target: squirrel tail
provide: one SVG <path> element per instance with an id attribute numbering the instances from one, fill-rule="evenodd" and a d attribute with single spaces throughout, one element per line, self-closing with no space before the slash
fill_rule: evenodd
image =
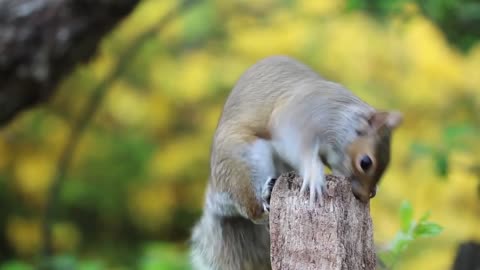
<path id="1" fill-rule="evenodd" d="M 223 217 L 209 213 L 204 212 L 201 218 L 193 228 L 190 243 L 190 261 L 193 270 L 271 270 L 270 257 L 270 244 L 269 233 L 265 225 L 258 225 L 242 217 Z"/>

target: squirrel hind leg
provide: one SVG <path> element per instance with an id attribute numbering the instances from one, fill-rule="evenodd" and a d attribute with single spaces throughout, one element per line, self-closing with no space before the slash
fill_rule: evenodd
<path id="1" fill-rule="evenodd" d="M 223 193 L 223 197 L 229 197 L 228 204 L 234 208 L 238 214 L 258 224 L 264 224 L 268 222 L 268 213 L 266 213 L 263 206 L 262 193 L 264 185 L 267 180 L 276 176 L 277 172 L 274 164 L 272 147 L 270 141 L 256 137 L 250 140 L 244 141 L 244 140 L 234 143 L 230 140 L 227 147 L 222 147 L 213 166 L 213 182 L 212 193 Z"/>
<path id="2" fill-rule="evenodd" d="M 255 188 L 256 197 L 259 198 L 261 203 L 263 212 L 261 218 L 257 219 L 252 219 L 254 223 L 262 224 L 268 222 L 269 204 L 271 192 L 276 179 L 279 173 L 275 165 L 273 148 L 270 141 L 262 138 L 259 138 L 250 145 L 248 158 L 251 168 L 252 182 Z"/>

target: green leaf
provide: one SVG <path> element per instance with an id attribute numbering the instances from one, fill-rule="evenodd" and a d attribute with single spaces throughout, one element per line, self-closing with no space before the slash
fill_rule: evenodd
<path id="1" fill-rule="evenodd" d="M 406 250 L 406 249 L 413 239 L 410 235 L 402 233 L 398 233 L 393 243 L 393 249 L 392 247 L 393 252 L 397 254 L 397 256 Z"/>
<path id="2" fill-rule="evenodd" d="M 378 1 L 378 11 L 382 13 L 383 14 L 388 15 L 392 13 L 396 13 L 400 11 L 401 11 L 402 7 L 406 2 L 410 2 L 410 0 L 393 0 L 389 1 Z"/>
<path id="3" fill-rule="evenodd" d="M 51 261 L 51 269 L 54 270 L 72 269 L 76 269 L 77 263 L 76 258 L 72 256 L 68 255 L 61 255 L 54 257 Z"/>
<path id="4" fill-rule="evenodd" d="M 289 8 L 293 6 L 294 5 L 296 1 L 294 0 L 281 0 L 280 3 L 286 7 L 290 7 Z"/>
<path id="5" fill-rule="evenodd" d="M 380 260 L 385 266 L 380 269 L 393 269 L 396 264 L 401 260 L 401 257 L 405 252 L 410 244 L 414 242 L 419 237 L 429 237 L 437 235 L 443 230 L 439 225 L 432 222 L 428 222 L 427 220 L 430 216 L 430 211 L 426 211 L 417 222 L 413 218 L 413 208 L 411 204 L 408 200 L 404 200 L 401 204 L 399 210 L 401 226 L 401 230 L 396 234 L 394 239 L 392 240 L 388 249 L 379 253 Z"/>
<path id="6" fill-rule="evenodd" d="M 414 236 L 417 237 L 422 237 L 426 238 L 427 237 L 431 237 L 435 236 L 439 234 L 443 231 L 443 228 L 439 225 L 435 223 L 429 222 L 422 222 L 417 225 L 414 231 Z"/>
<path id="7" fill-rule="evenodd" d="M 164 48 L 159 40 L 159 39 L 152 38 L 144 42 L 141 49 L 137 52 L 135 56 L 130 60 L 125 72 L 123 74 L 121 78 L 133 86 L 131 89 L 139 91 L 142 89 L 147 89 L 150 82 L 149 72 L 152 66 L 156 62 L 152 59 L 157 59 L 161 57 L 165 49 Z"/>
<path id="8" fill-rule="evenodd" d="M 85 261 L 87 262 L 82 262 L 79 266 L 78 270 L 101 270 L 105 269 L 105 267 L 103 263 L 98 261 Z"/>
<path id="9" fill-rule="evenodd" d="M 413 142 L 410 146 L 410 151 L 414 157 L 430 155 L 434 152 L 434 149 L 432 147 L 421 142 Z"/>
<path id="10" fill-rule="evenodd" d="M 479 184 L 477 186 L 477 196 L 480 197 L 480 181 Z"/>
<path id="11" fill-rule="evenodd" d="M 435 169 L 436 173 L 443 178 L 444 178 L 448 175 L 449 169 L 449 156 L 447 152 L 441 151 L 443 152 L 439 152 L 434 155 Z"/>
<path id="12" fill-rule="evenodd" d="M 186 269 L 189 261 L 185 258 L 185 254 L 180 252 L 174 245 L 168 243 L 162 242 L 155 242 L 145 246 L 145 248 L 139 262 L 139 269 L 142 270 L 181 270 Z"/>
<path id="13" fill-rule="evenodd" d="M 65 181 L 66 187 L 62 192 L 62 199 L 69 198 L 61 203 L 68 203 L 69 207 L 79 207 L 92 209 L 104 217 L 118 217 L 126 212 L 125 206 L 125 186 L 132 181 L 142 181 L 146 179 L 147 170 L 145 168 L 155 149 L 153 143 L 147 138 L 127 132 L 117 135 L 111 135 L 103 132 L 97 134 L 96 141 L 96 151 L 90 151 L 75 177 L 72 181 Z M 100 179 L 103 181 L 96 181 L 94 186 L 90 183 L 92 179 Z M 104 191 L 109 190 L 109 196 L 105 196 Z"/>
<path id="14" fill-rule="evenodd" d="M 0 270 L 33 270 L 33 267 L 30 265 L 26 263 L 19 261 L 8 261 L 0 266 Z"/>
<path id="15" fill-rule="evenodd" d="M 470 123 L 466 123 L 464 124 L 458 124 L 447 127 L 443 130 L 443 136 L 445 144 L 445 145 L 450 146 L 450 147 L 454 145 L 455 141 L 455 140 L 462 139 L 461 137 L 467 136 L 468 135 L 472 135 L 476 133 L 475 130 L 474 126 Z"/>
<path id="16" fill-rule="evenodd" d="M 204 2 L 193 7 L 184 15 L 184 33 L 185 43 L 190 44 L 195 44 L 201 42 L 205 40 L 212 34 L 216 27 L 218 28 L 219 26 L 216 21 L 217 21 L 216 15 L 217 13 L 214 5 L 209 1 L 204 1 Z"/>
<path id="17" fill-rule="evenodd" d="M 431 213 L 430 209 L 429 211 L 426 211 L 419 220 L 419 224 L 420 223 L 426 222 L 429 217 L 430 217 Z"/>
<path id="18" fill-rule="evenodd" d="M 346 3 L 346 10 L 349 11 L 353 11 L 358 9 L 362 9 L 366 7 L 368 5 L 365 2 L 365 0 L 348 0 Z"/>
<path id="19" fill-rule="evenodd" d="M 387 266 L 387 269 L 389 269 L 389 266 L 393 265 L 395 261 L 396 257 L 394 253 L 389 250 L 387 251 L 383 251 L 378 253 L 378 255 L 382 263 Z"/>
<path id="20" fill-rule="evenodd" d="M 413 210 L 410 202 L 408 201 L 403 201 L 400 207 L 400 215 L 401 225 L 402 231 L 406 233 L 409 231 L 413 218 Z"/>

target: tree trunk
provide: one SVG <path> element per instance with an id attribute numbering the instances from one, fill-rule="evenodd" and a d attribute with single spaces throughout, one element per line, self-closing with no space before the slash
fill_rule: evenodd
<path id="1" fill-rule="evenodd" d="M 369 211 L 369 204 L 365 204 L 356 199 L 351 190 L 351 186 L 348 179 L 327 175 L 327 189 L 329 195 L 322 198 L 313 209 L 309 208 L 308 194 L 300 194 L 301 178 L 293 173 L 280 176 L 272 191 L 270 215 L 271 256 L 273 270 L 280 270 L 298 269 L 307 270 L 311 269 L 340 270 L 375 269 L 376 260 L 373 236 L 372 222 Z"/>
<path id="2" fill-rule="evenodd" d="M 463 243 L 459 246 L 455 260 L 452 269 L 455 270 L 480 270 L 480 243 L 472 241 L 468 241 Z"/>
<path id="3" fill-rule="evenodd" d="M 140 0 L 0 0 L 0 126 L 4 125 L 21 111 L 45 101 L 51 96 L 60 80 L 71 72 L 78 63 L 87 61 L 93 56 L 100 41 L 119 21 L 131 12 Z"/>

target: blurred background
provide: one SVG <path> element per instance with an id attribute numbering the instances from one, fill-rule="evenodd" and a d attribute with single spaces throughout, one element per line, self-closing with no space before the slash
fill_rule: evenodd
<path id="1" fill-rule="evenodd" d="M 187 241 L 192 226 L 201 213 L 205 185 L 209 171 L 209 154 L 212 135 L 226 97 L 242 72 L 261 58 L 277 54 L 287 54 L 308 64 L 325 77 L 343 84 L 374 107 L 401 110 L 405 116 L 403 124 L 394 136 L 392 162 L 371 204 L 375 241 L 378 246 L 388 246 L 400 228 L 399 209 L 402 201 L 410 200 L 416 218 L 430 209 L 430 219 L 441 225 L 444 229 L 438 236 L 413 242 L 397 265 L 396 269 L 451 269 L 459 243 L 466 241 L 480 241 L 480 132 L 480 43 L 480 5 L 477 1 L 429 0 L 366 1 L 362 0 L 315 1 L 311 0 L 239 0 L 235 1 L 199 0 L 177 12 L 170 21 L 161 27 L 155 25 L 180 2 L 172 0 L 145 0 L 102 41 L 99 53 L 89 63 L 81 65 L 62 83 L 56 95 L 46 104 L 19 115 L 0 131 L 0 269 L 31 269 L 41 249 L 44 238 L 42 227 L 48 190 L 61 166 L 60 157 L 92 94 L 100 92 L 97 111 L 78 140 L 78 148 L 70 153 L 72 161 L 59 188 L 56 217 L 53 227 L 53 245 L 59 264 L 76 265 L 73 269 L 187 269 Z M 135 53 L 124 53 L 133 46 Z"/>

